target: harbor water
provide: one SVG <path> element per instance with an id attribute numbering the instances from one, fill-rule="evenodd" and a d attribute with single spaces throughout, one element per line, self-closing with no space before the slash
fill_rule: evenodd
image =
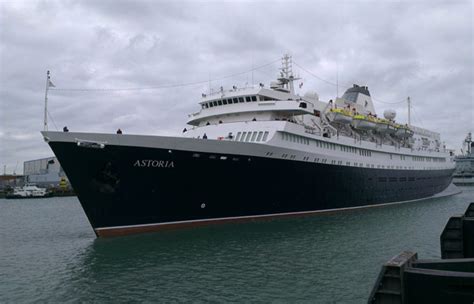
<path id="1" fill-rule="evenodd" d="M 133 303 L 138 302 L 194 302 L 365 303 L 383 263 L 404 250 L 416 251 L 420 258 L 440 258 L 439 237 L 449 217 L 464 212 L 470 202 L 474 201 L 474 187 L 461 187 L 462 193 L 454 196 L 395 205 L 295 218 L 289 218 L 220 225 L 97 240 L 76 197 L 69 197 L 23 200 L 0 200 L 0 303 L 65 302 Z"/>

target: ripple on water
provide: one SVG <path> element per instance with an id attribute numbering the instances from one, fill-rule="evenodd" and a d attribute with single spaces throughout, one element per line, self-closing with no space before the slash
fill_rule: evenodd
<path id="1" fill-rule="evenodd" d="M 399 205 L 300 218 L 262 221 L 238 224 L 230 224 L 109 239 L 96 239 L 76 198 L 56 198 L 37 200 L 0 200 L 0 302 L 174 302 L 188 301 L 217 302 L 276 302 L 361 303 L 366 301 L 382 263 L 403 250 L 416 250 L 421 258 L 439 258 L 439 235 L 450 216 L 464 211 L 469 201 L 474 201 L 474 192 L 468 188 L 464 193 L 451 197 Z"/>

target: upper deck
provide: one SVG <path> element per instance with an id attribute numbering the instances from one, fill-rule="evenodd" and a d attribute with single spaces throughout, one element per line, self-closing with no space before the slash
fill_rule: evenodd
<path id="1" fill-rule="evenodd" d="M 250 87 L 248 88 L 234 88 L 231 90 L 223 91 L 209 95 L 203 95 L 203 99 L 200 103 L 201 107 L 200 111 L 189 115 L 189 119 L 188 124 L 195 126 L 204 125 L 209 121 L 216 120 L 221 120 L 224 122 L 233 122 L 238 115 L 240 120 L 247 119 L 263 119 L 268 120 L 272 118 L 277 119 L 289 118 L 296 115 L 314 114 L 315 109 L 323 109 L 324 103 L 318 100 L 289 93 L 260 87 Z"/>

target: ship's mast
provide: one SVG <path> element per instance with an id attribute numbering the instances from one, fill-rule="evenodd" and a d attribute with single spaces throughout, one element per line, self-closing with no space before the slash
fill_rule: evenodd
<path id="1" fill-rule="evenodd" d="M 48 131 L 48 127 L 47 112 L 47 106 L 48 96 L 50 77 L 50 72 L 48 69 L 47 73 L 46 82 L 45 97 L 44 114 L 44 131 Z"/>
<path id="2" fill-rule="evenodd" d="M 285 54 L 282 59 L 281 77 L 279 78 L 278 79 L 285 89 L 286 89 L 292 94 L 294 94 L 294 88 L 293 81 L 300 79 L 301 78 L 296 78 L 293 76 L 292 65 L 292 59 L 290 55 L 289 54 Z"/>
<path id="3" fill-rule="evenodd" d="M 411 101 L 410 97 L 407 97 L 408 113 L 408 126 L 411 127 Z"/>

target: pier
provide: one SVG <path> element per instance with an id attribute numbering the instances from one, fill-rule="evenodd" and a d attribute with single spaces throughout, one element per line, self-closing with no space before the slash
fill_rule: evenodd
<path id="1" fill-rule="evenodd" d="M 474 300 L 474 203 L 472 201 L 463 215 L 452 216 L 448 221 L 440 237 L 441 253 L 442 259 L 419 259 L 416 252 L 405 251 L 394 257 L 383 265 L 367 303 L 398 303 L 402 304 L 409 303 L 467 303 L 472 304 Z"/>

